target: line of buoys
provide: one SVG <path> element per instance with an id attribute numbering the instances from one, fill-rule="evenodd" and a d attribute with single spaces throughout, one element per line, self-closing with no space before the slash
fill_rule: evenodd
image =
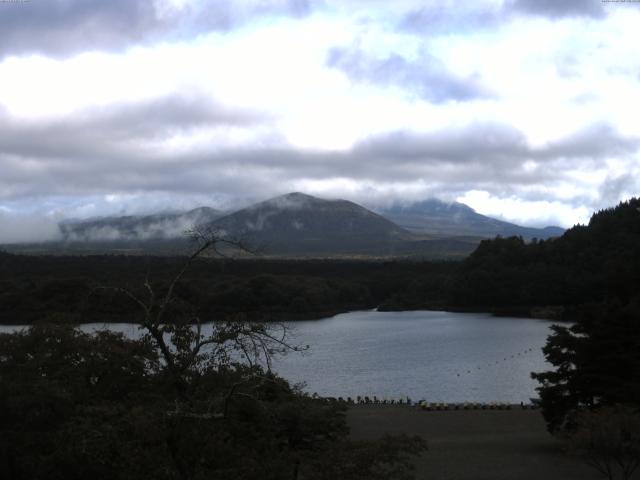
<path id="1" fill-rule="evenodd" d="M 495 365 L 499 365 L 501 362 L 505 362 L 509 360 L 517 358 L 534 351 L 534 348 L 529 348 L 514 354 L 507 357 L 504 357 L 502 361 L 498 360 L 492 363 L 491 362 L 486 365 L 486 367 L 491 367 Z M 475 367 L 475 370 L 482 370 L 484 365 L 479 365 Z M 456 371 L 456 376 L 460 376 L 464 372 Z M 468 374 L 472 373 L 472 368 L 466 370 L 467 375 Z"/>

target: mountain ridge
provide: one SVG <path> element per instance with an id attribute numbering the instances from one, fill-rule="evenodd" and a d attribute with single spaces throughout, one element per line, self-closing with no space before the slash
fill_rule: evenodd
<path id="1" fill-rule="evenodd" d="M 406 205 L 396 204 L 386 208 L 378 209 L 381 214 L 408 230 L 415 233 L 428 233 L 432 235 L 449 237 L 454 236 L 475 236 L 485 238 L 489 238 L 497 236 L 521 236 L 528 240 L 535 238 L 542 239 L 559 236 L 566 230 L 556 226 L 548 226 L 540 228 L 522 226 L 480 214 L 467 205 L 457 202 L 448 203 L 435 199 L 428 199 Z"/>
<path id="2" fill-rule="evenodd" d="M 185 231 L 198 224 L 210 222 L 221 216 L 224 212 L 204 206 L 181 212 L 175 212 L 155 213 L 147 215 L 133 215 L 100 217 L 87 220 L 71 220 L 59 223 L 59 229 L 65 241 L 70 242 L 83 242 L 111 240 L 153 240 L 175 238 L 182 236 Z"/>
<path id="3" fill-rule="evenodd" d="M 402 242 L 414 240 L 414 235 L 385 218 L 353 202 L 339 199 L 331 200 L 318 198 L 298 192 L 294 192 L 263 201 L 227 215 L 212 222 L 211 226 L 235 236 L 243 237 L 266 248 L 272 253 L 344 253 L 394 253 Z"/>
<path id="4" fill-rule="evenodd" d="M 482 239 L 500 235 L 504 236 L 519 235 L 526 239 L 556 237 L 562 229 L 535 229 L 519 226 L 480 215 L 466 205 L 457 203 L 449 204 L 435 199 L 431 199 L 409 205 L 397 205 L 375 212 L 349 200 L 320 198 L 299 192 L 292 192 L 259 202 L 233 212 L 224 212 L 208 207 L 199 207 L 188 211 L 64 221 L 59 224 L 62 241 L 44 245 L 43 249 L 89 252 L 93 253 L 106 251 L 137 254 L 174 253 L 187 250 L 188 244 L 184 232 L 195 227 L 213 228 L 231 238 L 240 238 L 266 255 L 302 257 L 328 257 L 335 256 L 457 258 L 470 254 Z"/>

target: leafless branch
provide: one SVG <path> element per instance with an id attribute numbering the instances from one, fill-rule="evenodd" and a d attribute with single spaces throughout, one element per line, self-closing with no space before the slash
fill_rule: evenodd
<path id="1" fill-rule="evenodd" d="M 192 312 L 185 316 L 184 308 L 190 309 L 189 305 L 182 305 L 182 311 L 179 318 L 165 319 L 170 311 L 169 307 L 176 302 L 175 292 L 178 285 L 183 279 L 195 260 L 210 252 L 219 257 L 226 257 L 229 250 L 251 254 L 256 252 L 243 239 L 235 238 L 216 228 L 198 226 L 186 232 L 196 246 L 172 278 L 165 291 L 159 294 L 147 274 L 142 286 L 146 292 L 145 299 L 125 288 L 121 287 L 110 288 L 100 287 L 122 294 L 137 304 L 142 311 L 141 327 L 157 347 L 169 371 L 175 376 L 180 377 L 190 371 L 198 371 L 205 363 L 216 368 L 231 364 L 236 360 L 238 354 L 242 356 L 242 362 L 252 368 L 263 361 L 269 372 L 272 365 L 271 358 L 274 354 L 289 351 L 300 351 L 305 349 L 291 344 L 287 341 L 288 330 L 284 324 L 251 323 L 237 320 L 212 323 L 213 332 L 203 335 L 201 318 Z"/>

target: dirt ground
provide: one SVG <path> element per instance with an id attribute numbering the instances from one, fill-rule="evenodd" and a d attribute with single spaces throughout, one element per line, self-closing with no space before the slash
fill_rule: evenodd
<path id="1" fill-rule="evenodd" d="M 583 463 L 581 459 L 564 453 L 562 443 L 548 434 L 541 413 L 536 410 L 523 410 L 518 407 L 511 410 L 481 410 L 425 411 L 413 407 L 392 405 L 365 405 L 351 407 L 347 415 L 353 439 L 369 439 L 378 438 L 386 433 L 420 435 L 428 442 L 429 451 L 416 461 L 416 478 L 423 480 L 595 480 L 603 478 L 597 471 Z"/>

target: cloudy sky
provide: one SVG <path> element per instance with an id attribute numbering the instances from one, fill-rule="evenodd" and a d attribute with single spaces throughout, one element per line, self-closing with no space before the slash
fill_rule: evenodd
<path id="1" fill-rule="evenodd" d="M 482 213 L 528 225 L 557 224 L 567 226 L 587 221 L 591 212 L 640 193 L 640 28 L 640 2 L 577 0 L 477 0 L 472 2 L 393 0 L 14 0 L 0 3 L 0 229 L 15 236 L 42 234 L 59 219 L 191 207 L 204 204 L 226 208 L 292 191 L 353 200 L 371 206 L 433 198 L 462 201 Z"/>

